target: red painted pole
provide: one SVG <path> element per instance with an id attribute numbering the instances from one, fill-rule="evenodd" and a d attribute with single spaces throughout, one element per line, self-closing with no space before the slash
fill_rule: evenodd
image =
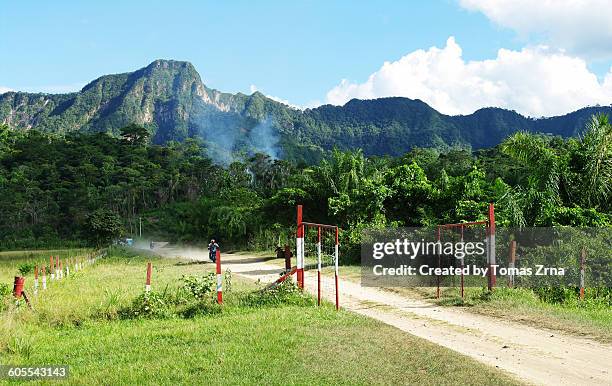
<path id="1" fill-rule="evenodd" d="M 496 264 L 496 257 L 495 253 L 496 249 L 495 244 L 495 225 L 494 204 L 490 202 L 489 207 L 488 215 L 489 235 L 489 241 L 488 245 L 489 249 L 489 260 L 488 264 L 489 268 L 489 272 L 488 289 L 491 290 L 495 287 L 496 281 L 496 277 L 494 267 Z"/>
<path id="2" fill-rule="evenodd" d="M 303 220 L 302 215 L 302 205 L 297 205 L 297 236 L 296 240 L 297 264 L 297 274 L 298 288 L 303 289 L 304 287 L 304 226 L 302 223 Z"/>
<path id="3" fill-rule="evenodd" d="M 13 294 L 16 299 L 22 298 L 21 297 L 23 293 L 23 289 L 25 284 L 25 277 L 14 276 L 14 283 Z"/>
<path id="4" fill-rule="evenodd" d="M 321 248 L 321 227 L 317 227 L 318 232 L 317 253 L 317 263 L 318 261 L 317 270 L 317 291 L 318 295 L 317 299 L 317 303 L 320 307 L 321 301 Z"/>
<path id="5" fill-rule="evenodd" d="M 339 310 L 339 230 L 337 226 L 335 229 L 335 294 L 336 306 L 336 310 Z"/>
<path id="6" fill-rule="evenodd" d="M 151 285 L 152 267 L 152 263 L 148 261 L 147 266 L 146 277 L 145 292 L 149 293 L 151 289 Z"/>
<path id="7" fill-rule="evenodd" d="M 581 252 L 580 269 L 580 299 L 584 301 L 585 289 L 585 268 L 586 252 L 586 248 L 583 248 Z"/>
<path id="8" fill-rule="evenodd" d="M 34 295 L 37 295 L 38 291 L 38 287 L 39 281 L 38 277 L 39 271 L 38 265 L 35 265 L 34 274 Z"/>
<path id="9" fill-rule="evenodd" d="M 217 300 L 218 304 L 222 304 L 223 303 L 222 296 L 222 284 L 223 278 L 221 272 L 221 259 L 220 250 L 221 249 L 217 248 L 216 253 L 216 265 L 217 287 Z"/>

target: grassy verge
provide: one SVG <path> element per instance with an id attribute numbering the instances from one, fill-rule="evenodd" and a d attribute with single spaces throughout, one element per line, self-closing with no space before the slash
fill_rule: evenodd
<path id="1" fill-rule="evenodd" d="M 464 300 L 457 293 L 457 289 L 446 289 L 437 304 L 449 306 L 459 306 L 471 312 L 502 318 L 508 320 L 527 324 L 531 326 L 566 332 L 573 335 L 585 337 L 607 343 L 612 343 L 612 309 L 603 305 L 575 302 L 567 304 L 553 304 L 542 301 L 529 289 L 520 289 L 498 288 L 490 294 L 486 289 L 474 288 L 466 288 Z M 427 289 L 424 296 L 434 299 L 435 295 L 433 289 Z"/>
<path id="2" fill-rule="evenodd" d="M 12 281 L 15 275 L 17 274 L 18 266 L 23 263 L 29 263 L 36 264 L 40 266 L 49 266 L 49 256 L 58 256 L 63 260 L 72 257 L 83 256 L 92 250 L 89 249 L 54 249 L 50 250 L 41 250 L 21 251 L 17 252 L 11 251 L 6 251 L 0 252 L 0 282 Z"/>
<path id="3" fill-rule="evenodd" d="M 436 299 L 436 288 L 387 288 L 384 289 L 408 297 L 430 301 L 439 305 L 453 307 L 460 307 L 464 310 L 475 313 L 504 319 L 537 327 L 560 331 L 574 335 L 588 338 L 607 343 L 612 342 L 612 309 L 601 304 L 573 302 L 566 304 L 551 304 L 540 299 L 529 289 L 518 289 L 498 288 L 491 294 L 481 288 L 471 288 L 465 288 L 465 298 L 461 299 L 458 288 L 442 288 L 440 299 Z M 340 266 L 340 274 L 342 279 L 359 283 L 361 278 L 361 266 Z M 333 269 L 329 267 L 322 270 L 324 275 L 333 275 Z"/>
<path id="4" fill-rule="evenodd" d="M 312 299 L 289 304 L 252 297 L 253 284 L 233 278 L 231 291 L 227 293 L 221 313 L 186 318 L 172 317 L 157 319 L 123 319 L 117 316 L 122 308 L 128 307 L 143 290 L 146 260 L 153 259 L 153 289 L 173 291 L 182 275 L 205 275 L 213 269 L 212 264 L 192 264 L 183 261 L 124 255 L 111 257 L 59 282 L 51 282 L 48 290 L 33 299 L 35 310 L 11 307 L 0 314 L 0 355 L 2 362 L 21 365 L 66 364 L 70 366 L 72 384 L 178 383 L 183 384 L 401 384 L 414 383 L 437 384 L 513 384 L 517 382 L 497 370 L 373 320 L 345 312 L 337 312 L 329 305 L 320 308 L 312 307 Z"/>

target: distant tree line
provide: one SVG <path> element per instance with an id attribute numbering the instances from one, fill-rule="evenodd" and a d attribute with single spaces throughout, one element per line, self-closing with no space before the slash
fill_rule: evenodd
<path id="1" fill-rule="evenodd" d="M 240 247 L 266 248 L 292 240 L 296 203 L 306 205 L 308 220 L 338 224 L 342 229 L 342 240 L 352 257 L 357 255 L 361 230 L 367 227 L 400 226 L 417 226 L 484 219 L 488 202 L 496 202 L 498 224 L 511 226 L 548 226 L 559 225 L 609 227 L 612 223 L 612 128 L 605 114 L 592 117 L 582 137 L 566 139 L 519 132 L 509 137 L 499 146 L 474 152 L 460 148 L 443 151 L 418 147 L 400 157 L 365 157 L 361 151 L 331 151 L 314 165 L 299 165 L 257 154 L 225 167 L 215 164 L 205 156 L 203 145 L 195 139 L 161 145 L 150 144 L 148 131 L 136 125 L 125 127 L 117 138 L 104 133 L 56 135 L 32 131 L 14 131 L 0 124 L 0 248 L 39 247 L 65 243 L 104 243 L 120 235 L 135 235 L 142 217 L 146 234 L 187 242 L 200 242 L 214 236 L 225 244 Z"/>

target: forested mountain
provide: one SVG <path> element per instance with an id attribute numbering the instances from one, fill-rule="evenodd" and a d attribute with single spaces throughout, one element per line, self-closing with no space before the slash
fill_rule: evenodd
<path id="1" fill-rule="evenodd" d="M 229 161 L 233 152 L 262 152 L 287 159 L 311 161 L 317 159 L 323 151 L 337 147 L 341 149 L 362 149 L 366 155 L 400 155 L 415 147 L 430 147 L 445 148 L 456 145 L 479 148 L 495 146 L 515 131 L 541 132 L 567 137 L 576 135 L 594 113 L 612 113 L 612 107 L 588 107 L 563 116 L 538 119 L 525 117 L 515 112 L 498 108 L 484 108 L 466 116 L 450 116 L 442 114 L 421 101 L 398 97 L 369 100 L 352 100 L 343 106 L 326 105 L 301 111 L 272 100 L 257 92 L 251 95 L 223 93 L 205 86 L 196 70 L 190 63 L 170 60 L 157 60 L 136 72 L 103 76 L 91 82 L 78 92 L 66 94 L 50 94 L 11 92 L 0 95 L 0 121 L 15 129 L 35 129 L 46 132 L 65 133 L 77 131 L 118 133 L 120 129 L 131 123 L 142 125 L 151 133 L 152 142 L 159 144 L 194 137 L 201 138 L 212 157 L 220 161 Z"/>

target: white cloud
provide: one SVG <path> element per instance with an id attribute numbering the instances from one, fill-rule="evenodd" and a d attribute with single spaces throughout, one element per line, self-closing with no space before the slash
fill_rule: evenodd
<path id="1" fill-rule="evenodd" d="M 5 92 L 13 91 L 12 89 L 7 87 L 1 86 L 0 87 L 0 94 L 7 93 Z"/>
<path id="2" fill-rule="evenodd" d="M 450 114 L 468 114 L 482 107 L 490 106 L 511 109 L 530 116 L 548 116 L 566 113 L 588 105 L 600 104 L 605 105 L 612 103 L 612 69 L 600 83 L 596 75 L 589 71 L 584 60 L 541 46 L 524 48 L 519 51 L 500 49 L 495 59 L 467 62 L 463 60 L 461 48 L 451 36 L 443 49 L 432 47 L 427 50 L 416 50 L 393 62 L 386 62 L 363 83 L 354 83 L 345 79 L 327 93 L 327 102 L 334 104 L 343 104 L 352 98 L 367 99 L 391 96 L 400 96 L 422 100 L 443 113 Z"/>
<path id="3" fill-rule="evenodd" d="M 531 34 L 546 38 L 547 43 L 557 48 L 563 48 L 574 54 L 583 55 L 594 58 L 612 58 L 612 5 L 609 0 L 459 0 L 460 5 L 469 10 L 482 12 L 485 16 L 498 25 L 513 29 L 525 37 Z"/>

